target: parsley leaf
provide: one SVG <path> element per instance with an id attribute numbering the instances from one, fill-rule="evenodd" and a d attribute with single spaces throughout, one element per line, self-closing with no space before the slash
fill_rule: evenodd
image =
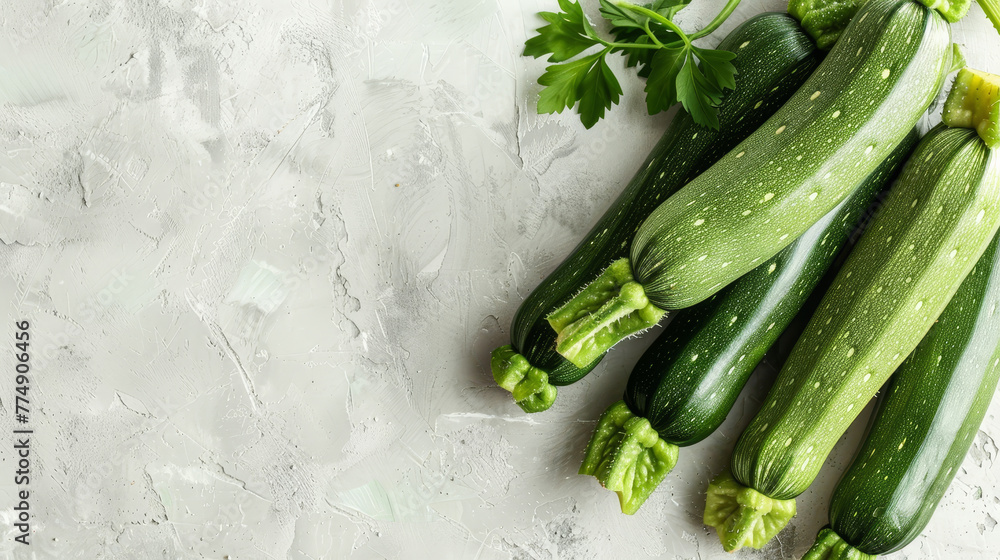
<path id="1" fill-rule="evenodd" d="M 692 48 L 664 48 L 656 52 L 651 62 L 651 70 L 645 90 L 647 94 L 647 109 L 651 115 L 667 109 L 679 101 L 697 123 L 713 128 L 719 128 L 716 106 L 721 103 L 724 89 L 734 89 L 736 69 L 729 61 L 736 57 L 732 52 L 724 51 Z M 695 56 L 701 60 L 701 69 L 697 64 Z"/>
<path id="2" fill-rule="evenodd" d="M 714 76 L 714 82 L 723 88 L 730 89 L 735 89 L 735 82 L 736 68 L 729 62 L 737 56 L 730 51 L 703 49 L 692 47 L 693 52 L 701 62 L 703 71 L 707 74 Z"/>
<path id="3" fill-rule="evenodd" d="M 539 113 L 561 113 L 563 109 L 573 107 L 580 99 L 581 85 L 592 67 L 599 58 L 603 58 L 603 54 L 597 53 L 574 61 L 547 66 L 545 73 L 537 80 L 540 85 L 546 86 L 540 93 L 537 108 Z"/>
<path id="4" fill-rule="evenodd" d="M 657 0 L 640 7 L 623 0 L 599 0 L 601 16 L 610 23 L 614 40 L 604 40 L 588 21 L 578 0 L 558 0 L 561 12 L 543 12 L 539 14 L 548 24 L 536 30 L 538 35 L 526 41 L 524 54 L 556 63 L 548 66 L 537 82 L 544 87 L 540 93 L 537 107 L 538 113 L 560 113 L 565 109 L 576 106 L 582 122 L 588 129 L 604 116 L 606 111 L 619 102 L 623 90 L 607 61 L 607 54 L 615 52 L 625 55 L 627 67 L 636 67 L 639 75 L 648 79 L 645 89 L 649 114 L 658 113 L 680 102 L 697 123 L 715 128 L 719 126 L 716 107 L 721 103 L 724 90 L 734 88 L 736 70 L 730 61 L 736 56 L 731 52 L 694 47 L 691 40 L 709 34 L 725 20 L 741 0 L 728 0 L 724 8 L 707 27 L 691 35 L 685 34 L 671 19 L 692 0 Z M 584 54 L 593 47 L 600 47 L 595 52 Z"/>
<path id="5" fill-rule="evenodd" d="M 657 51 L 649 65 L 651 69 L 645 86 L 647 108 L 650 115 L 663 111 L 674 105 L 678 101 L 677 88 L 677 77 L 687 60 L 687 51 L 682 47 L 671 49 L 665 48 Z"/>
<path id="6" fill-rule="evenodd" d="M 622 92 L 619 82 L 607 64 L 604 56 L 600 56 L 581 84 L 581 91 L 590 92 L 585 95 L 580 95 L 579 109 L 581 120 L 585 127 L 589 129 L 599 120 L 604 117 L 605 110 L 618 103 Z"/>
<path id="7" fill-rule="evenodd" d="M 643 77 L 648 77 L 650 70 L 649 64 L 657 51 L 650 48 L 640 48 L 624 46 L 615 48 L 612 52 L 620 52 L 626 56 L 626 67 L 638 67 L 638 76 Z M 611 31 L 617 43 L 629 43 L 642 46 L 653 45 L 652 40 L 644 27 L 624 25 L 613 27 Z M 682 42 L 678 34 L 660 25 L 650 24 L 650 31 L 660 43 L 665 45 Z"/>
<path id="8" fill-rule="evenodd" d="M 688 52 L 686 62 L 676 78 L 678 100 L 697 123 L 716 129 L 720 126 L 714 108 L 722 101 L 722 90 L 704 75 L 695 62 L 693 52 Z"/>
<path id="9" fill-rule="evenodd" d="M 541 91 L 538 102 L 538 113 L 559 113 L 579 102 L 578 110 L 582 122 L 588 130 L 599 120 L 604 117 L 605 111 L 618 102 L 622 93 L 621 86 L 605 60 L 608 49 L 574 61 L 548 66 L 545 73 L 539 78 L 538 83 L 546 87 Z"/>
<path id="10" fill-rule="evenodd" d="M 650 20 L 649 16 L 634 11 L 608 0 L 600 0 L 600 10 L 603 17 L 611 22 L 613 27 L 633 27 L 642 30 Z M 675 14 L 690 3 L 690 0 L 656 0 L 655 2 L 642 6 L 668 19 L 672 19 Z"/>
<path id="11" fill-rule="evenodd" d="M 574 57 L 598 43 L 584 33 L 583 22 L 585 18 L 579 3 L 568 0 L 558 0 L 563 13 L 543 12 L 538 14 L 550 24 L 537 29 L 538 35 L 527 40 L 525 44 L 524 55 L 539 58 L 549 54 L 548 60 L 552 62 L 561 62 Z"/>

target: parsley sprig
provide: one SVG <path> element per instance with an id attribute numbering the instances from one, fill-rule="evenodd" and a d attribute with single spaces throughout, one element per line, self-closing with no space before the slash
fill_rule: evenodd
<path id="1" fill-rule="evenodd" d="M 537 34 L 526 41 L 524 55 L 538 58 L 547 56 L 550 64 L 537 82 L 544 87 L 540 93 L 537 106 L 538 113 L 558 113 L 575 106 L 585 127 L 590 128 L 614 105 L 618 103 L 623 90 L 606 60 L 609 53 L 620 53 L 626 56 L 626 67 L 638 67 L 638 74 L 646 79 L 646 101 L 649 114 L 655 114 L 680 102 L 698 124 L 718 129 L 717 109 L 725 89 L 734 89 L 736 69 L 730 62 L 736 55 L 729 51 L 705 49 L 694 46 L 692 41 L 712 33 L 732 12 L 741 0 L 729 0 L 721 12 L 703 29 L 688 36 L 671 19 L 691 0 L 657 0 L 642 7 L 622 0 L 600 0 L 600 13 L 610 24 L 614 41 L 602 38 L 587 19 L 579 2 L 574 0 L 558 0 L 561 12 L 543 12 L 539 14 L 548 24 L 538 29 Z"/>

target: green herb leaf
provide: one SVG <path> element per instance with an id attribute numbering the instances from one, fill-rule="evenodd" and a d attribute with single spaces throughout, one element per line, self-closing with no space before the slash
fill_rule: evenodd
<path id="1" fill-rule="evenodd" d="M 678 101 L 678 95 L 677 88 L 678 76 L 687 60 L 687 48 L 682 47 L 678 48 L 665 48 L 656 51 L 649 65 L 651 69 L 645 87 L 647 107 L 649 114 L 654 114 L 667 109 Z"/>
<path id="2" fill-rule="evenodd" d="M 638 67 L 638 75 L 642 77 L 648 77 L 650 70 L 649 64 L 656 52 L 656 49 L 640 48 L 616 47 L 612 52 L 620 52 L 626 56 L 626 67 Z M 653 44 L 651 39 L 644 29 L 640 27 L 612 27 L 611 32 L 615 38 L 615 43 L 620 43 L 640 45 L 649 45 Z M 662 44 L 672 44 L 682 42 L 678 35 L 658 24 L 650 24 L 651 31 Z"/>
<path id="3" fill-rule="evenodd" d="M 600 10 L 603 17 L 611 22 L 612 26 L 619 27 L 629 27 L 643 29 L 650 20 L 648 16 L 618 5 L 611 0 L 600 0 Z M 645 4 L 644 7 L 658 13 L 668 19 L 672 19 L 675 14 L 690 3 L 690 0 L 657 0 L 651 4 Z"/>
<path id="4" fill-rule="evenodd" d="M 722 88 L 729 89 L 735 89 L 735 76 L 737 72 L 735 66 L 729 62 L 736 57 L 735 53 L 729 51 L 702 49 L 696 47 L 692 47 L 694 53 L 701 62 L 702 71 L 708 76 L 710 76 L 713 82 Z"/>
<path id="5" fill-rule="evenodd" d="M 545 73 L 537 80 L 540 85 L 546 86 L 540 93 L 537 108 L 539 113 L 561 113 L 564 109 L 574 106 L 579 99 L 580 86 L 592 66 L 602 55 L 598 53 L 574 61 L 547 66 Z"/>
<path id="6" fill-rule="evenodd" d="M 548 55 L 548 60 L 552 62 L 561 62 L 574 57 L 598 43 L 592 38 L 587 36 L 584 25 L 585 17 L 579 3 L 571 0 L 558 0 L 563 13 L 541 12 L 539 15 L 550 24 L 537 29 L 538 35 L 527 40 L 525 44 L 524 55 L 538 58 Z"/>
<path id="7" fill-rule="evenodd" d="M 674 16 L 685 7 L 690 4 L 691 0 L 660 0 L 653 3 L 651 7 L 652 10 L 664 16 L 668 19 L 672 20 Z"/>
<path id="8" fill-rule="evenodd" d="M 646 91 L 647 108 L 650 114 L 658 113 L 680 101 L 698 124 L 718 128 L 716 106 L 721 102 L 724 90 L 734 88 L 736 69 L 730 62 L 736 56 L 731 52 L 696 48 L 691 42 L 693 37 L 706 35 L 728 17 L 739 0 L 727 0 L 726 6 L 709 26 L 689 37 L 670 19 L 692 0 L 656 0 L 642 7 L 620 0 L 599 0 L 601 15 L 612 24 L 613 41 L 604 40 L 587 19 L 578 0 L 558 0 L 561 12 L 544 12 L 539 15 L 549 24 L 537 29 L 538 35 L 526 41 L 524 55 L 538 58 L 545 57 L 552 63 L 538 81 L 542 87 L 537 106 L 538 113 L 560 113 L 567 108 L 577 107 L 582 122 L 588 129 L 604 116 L 607 110 L 619 102 L 623 90 L 606 60 L 608 52 L 619 52 L 626 56 L 626 67 L 636 67 L 639 75 L 647 78 Z M 594 46 L 603 46 L 602 50 L 589 55 L 583 54 Z"/>
<path id="9" fill-rule="evenodd" d="M 677 91 L 678 99 L 696 123 L 715 129 L 720 126 L 715 108 L 722 100 L 722 88 L 715 82 L 706 77 L 698 67 L 695 61 L 693 52 L 688 52 L 686 62 L 677 77 Z"/>
<path id="10" fill-rule="evenodd" d="M 578 108 L 582 122 L 588 130 L 599 120 L 604 117 L 606 109 L 610 109 L 612 105 L 617 104 L 622 93 L 620 85 L 616 77 L 606 63 L 606 58 L 603 54 L 589 71 L 581 84 L 578 95 L 580 99 Z"/>
<path id="11" fill-rule="evenodd" d="M 588 129 L 604 116 L 606 110 L 619 101 L 622 90 L 618 80 L 607 65 L 605 58 L 609 48 L 574 61 L 549 66 L 544 74 L 538 79 L 539 84 L 546 86 L 540 93 L 538 104 L 538 113 L 559 113 L 579 102 L 578 110 L 582 123 Z"/>

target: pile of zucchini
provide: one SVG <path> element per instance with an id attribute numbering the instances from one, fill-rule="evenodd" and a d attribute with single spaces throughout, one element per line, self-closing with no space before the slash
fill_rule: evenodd
<path id="1" fill-rule="evenodd" d="M 687 112 L 680 111 L 637 173 L 603 216 L 574 250 L 521 304 L 511 324 L 511 343 L 492 351 L 491 368 L 497 384 L 511 392 L 515 401 L 527 412 L 538 412 L 551 407 L 557 393 L 556 386 L 570 385 L 586 376 L 603 357 L 603 352 L 584 362 L 571 362 L 556 352 L 556 334 L 546 319 L 554 309 L 576 294 L 611 262 L 627 255 L 629 242 L 650 213 L 692 179 L 698 176 L 771 117 L 806 80 L 821 61 L 820 51 L 795 20 L 786 14 L 768 13 L 751 18 L 723 39 L 720 48 L 738 50 L 733 63 L 738 69 L 737 88 L 726 96 L 719 108 L 720 129 L 713 130 L 698 126 Z M 661 314 L 656 315 L 643 323 L 655 323 Z"/>
<path id="2" fill-rule="evenodd" d="M 810 317 L 758 413 L 740 436 L 728 465 L 708 486 L 704 516 L 727 551 L 767 544 L 796 513 L 795 499 L 815 478 L 831 449 L 872 397 L 886 384 L 862 447 L 834 493 L 829 522 L 805 558 L 866 558 L 900 549 L 921 533 L 970 445 L 996 387 L 1000 369 L 1000 76 L 962 68 L 952 84 L 941 123 L 920 139 L 914 128 L 951 73 L 965 65 L 952 39 L 950 24 L 966 13 L 970 1 L 922 3 L 911 0 L 791 0 L 788 14 L 759 14 L 733 31 L 718 48 L 735 52 L 736 86 L 718 105 L 719 130 L 704 129 L 682 110 L 619 198 L 574 251 L 520 306 L 511 325 L 511 343 L 495 350 L 490 361 L 494 378 L 526 412 L 542 412 L 554 403 L 557 387 L 572 384 L 594 369 L 612 345 L 674 316 L 633 369 L 622 398 L 600 417 L 580 470 L 620 496 L 622 512 L 634 514 L 676 464 L 679 448 L 702 441 L 722 423 L 753 370 L 797 314 Z M 870 205 L 899 176 L 853 249 L 850 243 Z M 991 18 L 998 11 L 992 0 L 981 1 Z"/>

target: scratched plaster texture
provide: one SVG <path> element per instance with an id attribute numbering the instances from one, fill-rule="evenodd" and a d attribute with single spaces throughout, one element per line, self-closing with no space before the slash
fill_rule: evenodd
<path id="1" fill-rule="evenodd" d="M 452 559 L 727 558 L 713 533 L 702 526 L 703 490 L 766 392 L 767 366 L 750 384 L 725 425 L 710 440 L 683 450 L 678 467 L 636 516 L 620 515 L 616 497 L 576 471 L 596 416 L 621 394 L 628 370 L 648 341 L 630 340 L 587 379 L 562 391 L 552 410 L 527 417 L 489 377 L 488 353 L 507 340 L 509 323 L 519 302 L 565 256 L 636 170 L 670 116 L 646 117 L 638 79 L 622 77 L 626 96 L 606 121 L 587 131 L 573 114 L 538 116 L 534 104 L 544 63 L 519 56 L 525 39 L 556 0 L 324 0 L 206 1 L 21 0 L 0 5 L 0 283 L 7 338 L 14 320 L 31 321 L 32 545 L 15 544 L 12 445 L 0 445 L 0 514 L 4 534 L 0 551 L 6 558 Z M 1000 549 L 999 402 L 995 402 L 967 460 L 926 533 L 896 558 L 996 558 Z M 829 491 L 861 435 L 856 425 L 799 504 L 800 515 L 765 551 L 740 553 L 742 558 L 793 558 L 803 553 L 824 521 Z M 954 31 L 972 66 L 1000 73 L 1000 42 L 977 7 Z M 709 45 L 756 11 L 783 9 L 780 0 L 746 0 Z M 722 2 L 701 0 L 679 19 L 689 29 L 704 23 Z M 1 375 L 3 432 L 12 428 L 12 378 Z"/>

